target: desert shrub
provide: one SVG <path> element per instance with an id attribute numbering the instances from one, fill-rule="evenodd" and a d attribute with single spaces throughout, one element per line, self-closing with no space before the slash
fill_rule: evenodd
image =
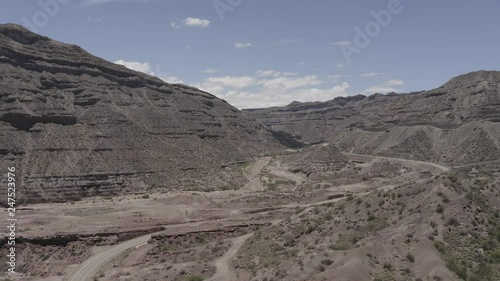
<path id="1" fill-rule="evenodd" d="M 445 209 L 444 208 L 441 204 L 439 204 L 436 209 L 436 213 L 437 212 L 441 214 L 443 213 Z"/>
<path id="2" fill-rule="evenodd" d="M 449 175 L 448 178 L 452 183 L 456 183 L 458 182 L 458 178 L 454 175 Z"/>
<path id="3" fill-rule="evenodd" d="M 476 270 L 473 272 L 468 280 L 480 281 L 484 281 L 495 280 L 492 275 L 493 275 L 492 268 L 491 266 L 483 262 L 481 262 L 478 266 Z"/>
<path id="4" fill-rule="evenodd" d="M 43 254 L 40 256 L 40 258 L 43 262 L 44 261 L 48 260 L 50 258 L 51 254 L 47 253 Z"/>
<path id="5" fill-rule="evenodd" d="M 150 199 L 150 195 L 149 194 L 145 194 L 140 197 L 143 199 Z"/>
<path id="6" fill-rule="evenodd" d="M 197 241 L 195 242 L 202 244 L 206 242 L 205 238 L 202 236 L 196 236 L 195 240 Z"/>
<path id="7" fill-rule="evenodd" d="M 465 197 L 472 202 L 484 207 L 486 205 L 486 201 L 482 196 L 479 191 L 475 189 L 471 189 L 470 191 L 466 193 Z"/>
<path id="8" fill-rule="evenodd" d="M 315 224 L 309 224 L 305 232 L 306 234 L 310 234 L 318 229 L 318 226 Z"/>
<path id="9" fill-rule="evenodd" d="M 495 250 L 497 251 L 492 252 L 489 256 L 489 261 L 492 263 L 500 263 L 500 249 Z"/>
<path id="10" fill-rule="evenodd" d="M 329 266 L 333 264 L 334 263 L 333 261 L 329 259 L 325 259 L 324 261 L 323 259 L 321 263 L 324 265 Z"/>
<path id="11" fill-rule="evenodd" d="M 390 263 L 384 263 L 383 268 L 387 270 L 392 271 L 393 269 L 393 265 Z"/>
<path id="12" fill-rule="evenodd" d="M 459 225 L 459 223 L 457 219 L 455 218 L 451 218 L 447 221 L 446 225 L 449 226 L 455 226 Z"/>
<path id="13" fill-rule="evenodd" d="M 191 275 L 190 277 L 189 275 L 188 281 L 203 281 L 204 279 L 203 277 L 196 275 Z"/>
<path id="14" fill-rule="evenodd" d="M 344 210 L 346 206 L 344 205 L 346 204 L 340 204 L 335 208 L 338 210 Z"/>
<path id="15" fill-rule="evenodd" d="M 457 274 L 457 276 L 463 280 L 468 280 L 467 277 L 467 268 L 463 266 L 461 266 L 453 259 L 449 261 L 448 261 L 446 265 L 448 269 L 456 274 Z"/>
<path id="16" fill-rule="evenodd" d="M 330 249 L 334 251 L 343 251 L 351 249 L 352 245 L 351 245 L 345 241 L 338 241 L 337 243 L 330 245 Z"/>
<path id="17" fill-rule="evenodd" d="M 408 253 L 407 256 L 406 256 L 409 261 L 413 263 L 415 262 L 415 258 L 414 254 L 410 253 Z"/>
<path id="18" fill-rule="evenodd" d="M 446 250 L 446 244 L 445 246 L 444 242 L 440 241 L 434 241 L 434 246 L 439 252 L 444 253 Z"/>

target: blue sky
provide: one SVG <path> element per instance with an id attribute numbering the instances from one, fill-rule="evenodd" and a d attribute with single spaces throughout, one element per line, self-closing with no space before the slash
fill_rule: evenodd
<path id="1" fill-rule="evenodd" d="M 262 107 L 288 104 L 293 101 L 322 101 L 345 95 L 416 91 L 438 87 L 454 76 L 476 70 L 498 70 L 500 65 L 499 0 L 469 0 L 370 0 L 358 1 L 336 0 L 85 0 L 1 0 L 0 21 L 22 24 L 39 33 L 61 41 L 79 45 L 93 54 L 111 61 L 124 64 L 130 68 L 155 75 L 169 82 L 180 82 L 204 89 L 228 101 L 239 108 Z"/>

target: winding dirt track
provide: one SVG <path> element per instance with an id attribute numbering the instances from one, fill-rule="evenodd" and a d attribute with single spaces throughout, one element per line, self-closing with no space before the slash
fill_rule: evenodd
<path id="1" fill-rule="evenodd" d="M 429 167 L 436 168 L 442 172 L 446 172 L 450 170 L 450 168 L 449 167 L 434 163 L 420 161 L 404 159 L 400 158 L 396 158 L 380 156 L 365 155 L 352 153 L 342 153 L 347 157 L 359 157 L 367 159 L 385 159 L 394 161 L 407 163 L 412 164 L 419 166 Z"/>
<path id="2" fill-rule="evenodd" d="M 243 236 L 237 237 L 232 239 L 232 245 L 226 254 L 222 257 L 215 261 L 216 273 L 207 281 L 234 281 L 238 279 L 232 267 L 232 263 L 236 255 L 247 239 L 248 239 L 254 234 L 252 233 Z"/>
<path id="3" fill-rule="evenodd" d="M 250 167 L 246 173 L 246 177 L 248 181 L 248 182 L 241 190 L 241 191 L 248 192 L 257 191 L 261 191 L 265 190 L 265 188 L 262 184 L 260 180 L 259 174 L 263 168 L 267 166 L 270 163 L 271 159 L 270 157 L 266 157 L 260 159 Z"/>
<path id="4" fill-rule="evenodd" d="M 298 185 L 305 181 L 306 179 L 304 174 L 296 174 L 289 171 L 285 168 L 281 166 L 281 161 L 277 161 L 277 166 L 272 166 L 267 169 L 273 174 L 277 176 L 280 176 L 289 180 L 296 182 Z"/>
<path id="5" fill-rule="evenodd" d="M 141 237 L 126 241 L 117 245 L 106 251 L 98 254 L 92 257 L 83 263 L 68 279 L 68 281 L 83 281 L 92 280 L 93 277 L 102 266 L 114 259 L 129 249 L 136 247 L 142 244 L 146 243 L 151 239 L 151 235 L 146 235 Z"/>

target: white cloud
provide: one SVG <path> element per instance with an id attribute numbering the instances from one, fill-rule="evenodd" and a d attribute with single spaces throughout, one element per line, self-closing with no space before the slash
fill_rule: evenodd
<path id="1" fill-rule="evenodd" d="M 345 67 L 345 64 L 341 63 L 339 63 L 335 66 L 339 69 L 341 69 Z"/>
<path id="2" fill-rule="evenodd" d="M 346 46 L 351 45 L 354 43 L 351 41 L 337 41 L 339 42 L 335 42 L 331 43 L 331 45 L 340 46 Z"/>
<path id="3" fill-rule="evenodd" d="M 101 18 L 97 17 L 88 17 L 87 20 L 88 22 L 93 23 L 100 23 L 102 21 Z"/>
<path id="4" fill-rule="evenodd" d="M 170 26 L 175 29 L 180 29 L 182 27 L 181 24 L 177 23 L 179 22 L 172 21 L 171 23 L 170 21 Z"/>
<path id="5" fill-rule="evenodd" d="M 259 77 L 271 77 L 288 76 L 295 76 L 299 75 L 299 73 L 293 72 L 282 72 L 271 70 L 260 70 L 256 72 L 256 75 Z"/>
<path id="6" fill-rule="evenodd" d="M 217 69 L 207 69 L 202 71 L 204 73 L 211 74 L 216 73 L 221 71 Z"/>
<path id="7" fill-rule="evenodd" d="M 328 76 L 328 79 L 332 80 L 337 81 L 342 78 L 342 76 L 337 74 L 336 75 L 332 75 Z"/>
<path id="8" fill-rule="evenodd" d="M 213 94 L 218 95 L 222 94 L 229 88 L 233 90 L 238 89 L 242 89 L 250 86 L 255 83 L 255 78 L 248 76 L 224 76 L 222 77 L 210 77 L 206 79 L 201 83 L 194 84 L 194 86 Z"/>
<path id="9" fill-rule="evenodd" d="M 255 82 L 255 78 L 248 76 L 226 76 L 222 77 L 211 77 L 206 80 L 210 83 L 221 84 L 219 85 L 226 86 L 236 88 L 236 89 L 243 88 L 250 86 Z"/>
<path id="10" fill-rule="evenodd" d="M 173 76 L 167 76 L 163 77 L 157 77 L 168 83 L 175 84 L 184 84 L 184 81 L 177 77 Z"/>
<path id="11" fill-rule="evenodd" d="M 206 19 L 203 19 L 191 17 L 188 17 L 183 20 L 175 20 L 170 22 L 170 26 L 175 29 L 179 29 L 183 27 L 195 27 L 204 28 L 209 26 L 210 25 L 210 21 Z"/>
<path id="12" fill-rule="evenodd" d="M 273 45 L 277 45 L 275 46 L 281 45 L 297 43 L 303 40 L 301 39 L 284 39 L 273 43 Z"/>
<path id="13" fill-rule="evenodd" d="M 235 48 L 247 48 L 252 46 L 254 44 L 250 43 L 246 42 L 247 43 L 243 42 L 236 42 L 234 45 Z"/>
<path id="14" fill-rule="evenodd" d="M 281 72 L 276 71 L 272 70 L 260 70 L 256 72 L 256 75 L 260 77 L 272 76 L 277 77 L 281 75 Z"/>
<path id="15" fill-rule="evenodd" d="M 132 61 L 119 60 L 114 62 L 116 64 L 124 65 L 126 67 L 132 70 L 133 70 L 145 73 L 150 75 L 154 75 L 154 73 L 150 64 L 151 63 L 144 63 Z"/>
<path id="16" fill-rule="evenodd" d="M 404 85 L 404 82 L 400 80 L 390 80 L 383 83 L 385 84 L 379 85 L 375 85 L 371 87 L 366 90 L 365 91 L 366 94 L 383 93 L 383 94 L 392 92 L 396 92 L 399 91 L 398 89 L 393 86 L 399 86 Z"/>
<path id="17" fill-rule="evenodd" d="M 377 73 L 374 72 L 370 73 L 364 73 L 359 75 L 359 76 L 364 77 L 372 77 L 386 74 L 384 73 Z"/>
<path id="18" fill-rule="evenodd" d="M 387 81 L 386 84 L 389 86 L 400 85 L 404 85 L 404 82 L 400 80 L 389 80 L 391 81 Z"/>
<path id="19" fill-rule="evenodd" d="M 114 63 L 122 65 L 132 70 L 145 73 L 151 75 L 156 76 L 164 81 L 168 83 L 177 84 L 175 83 L 181 84 L 185 83 L 180 78 L 173 76 L 169 75 L 168 73 L 164 73 L 160 71 L 158 66 L 156 67 L 157 73 L 154 72 L 152 66 L 151 68 L 151 64 L 146 62 L 144 63 L 132 61 L 119 60 L 114 62 Z"/>
<path id="20" fill-rule="evenodd" d="M 184 20 L 184 24 L 187 26 L 198 27 L 204 27 L 202 28 L 209 26 L 210 22 L 209 20 L 197 18 L 189 17 Z"/>
<path id="21" fill-rule="evenodd" d="M 261 85 L 264 89 L 276 91 L 284 91 L 288 90 L 302 87 L 318 85 L 324 82 L 319 80 L 316 75 L 307 75 L 309 76 L 297 77 L 279 77 L 277 78 L 260 80 L 257 84 Z"/>
<path id="22" fill-rule="evenodd" d="M 266 89 L 257 89 L 253 91 L 229 91 L 219 96 L 239 108 L 259 108 L 277 106 L 283 106 L 288 104 L 293 101 L 309 102 L 314 101 L 327 101 L 339 96 L 348 96 L 347 90 L 349 89 L 349 84 L 345 82 L 332 88 L 317 88 L 313 87 L 309 88 L 299 88 L 283 91 L 277 91 Z"/>
<path id="23" fill-rule="evenodd" d="M 345 82 L 339 84 L 334 87 L 318 87 L 324 82 L 315 75 L 310 75 L 300 76 L 296 73 L 288 72 L 282 72 L 271 70 L 260 70 L 255 73 L 255 77 L 249 76 L 235 76 L 213 77 L 208 78 L 194 86 L 213 94 L 227 101 L 238 108 L 250 108 L 261 107 L 280 106 L 288 104 L 292 101 L 297 100 L 305 102 L 310 101 L 324 101 L 332 99 L 339 96 L 344 96 L 348 95 L 347 91 L 349 84 Z"/>

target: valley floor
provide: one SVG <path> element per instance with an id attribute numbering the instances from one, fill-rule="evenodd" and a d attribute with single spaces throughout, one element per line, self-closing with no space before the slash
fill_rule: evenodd
<path id="1" fill-rule="evenodd" d="M 409 160 L 344 153 L 352 165 L 334 175 L 308 175 L 291 172 L 286 158 L 300 152 L 288 152 L 277 156 L 260 158 L 244 169 L 248 183 L 240 189 L 208 192 L 176 192 L 132 195 L 109 198 L 88 198 L 78 202 L 58 204 L 40 204 L 23 207 L 19 212 L 20 234 L 30 241 L 21 250 L 24 273 L 20 280 L 62 281 L 103 280 L 230 281 L 239 280 L 285 280 L 325 280 L 419 280 L 435 277 L 439 280 L 459 280 L 445 265 L 446 261 L 428 238 L 444 240 L 444 215 L 436 214 L 429 206 L 429 217 L 425 218 L 426 210 L 418 210 L 426 199 L 418 194 L 436 194 L 436 190 L 443 190 L 450 168 L 441 165 Z M 294 245 L 281 261 L 272 259 L 269 255 L 281 256 L 281 252 L 272 248 L 288 239 Z M 333 243 L 324 251 L 312 249 L 324 243 Z M 415 202 L 399 203 L 390 199 L 400 199 L 406 196 Z M 357 239 L 345 240 L 345 233 L 352 233 L 354 228 Z M 427 219 L 441 226 L 428 227 Z M 298 260 L 298 265 L 287 264 L 287 260 Z M 438 231 L 434 237 L 427 232 Z M 422 232 L 418 235 L 418 229 L 429 229 Z M 380 260 L 391 260 L 390 265 Z M 269 233 L 274 235 L 263 240 Z M 410 263 L 406 259 L 418 260 Z M 413 241 L 404 244 L 405 239 Z M 401 267 L 397 273 L 394 267 Z M 314 235 L 315 231 L 324 235 Z"/>

